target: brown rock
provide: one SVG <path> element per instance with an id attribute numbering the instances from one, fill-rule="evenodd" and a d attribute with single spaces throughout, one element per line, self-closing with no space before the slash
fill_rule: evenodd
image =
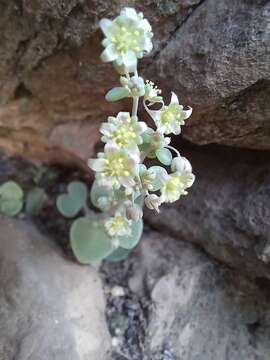
<path id="1" fill-rule="evenodd" d="M 172 205 L 162 206 L 160 215 L 151 210 L 146 213 L 147 222 L 160 230 L 165 231 L 183 240 L 192 242 L 201 246 L 210 254 L 220 261 L 251 277 L 266 278 L 270 279 L 270 207 L 269 203 L 270 191 L 270 158 L 269 153 L 231 149 L 224 147 L 211 146 L 202 150 L 186 150 L 182 153 L 191 160 L 196 179 L 188 195 Z"/>
<path id="2" fill-rule="evenodd" d="M 168 90 L 173 89 L 178 93 L 185 104 L 190 105 L 194 108 L 193 115 L 183 133 L 185 138 L 197 144 L 219 143 L 229 145 L 260 149 L 270 149 L 270 54 L 269 50 L 270 32 L 269 27 L 270 5 L 268 1 L 223 0 L 223 1 L 208 0 L 202 2 L 185 22 L 175 33 L 170 40 L 147 70 L 147 75 L 152 78 L 161 77 L 157 80 Z"/>

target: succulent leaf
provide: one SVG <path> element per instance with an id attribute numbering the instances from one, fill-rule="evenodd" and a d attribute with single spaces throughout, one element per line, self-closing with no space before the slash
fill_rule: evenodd
<path id="1" fill-rule="evenodd" d="M 19 185 L 15 182 L 13 181 L 9 181 L 5 183 L 0 187 L 0 195 L 2 198 L 11 199 L 22 199 L 23 195 L 23 191 Z"/>
<path id="2" fill-rule="evenodd" d="M 110 90 L 109 90 L 105 97 L 108 102 L 112 102 L 120 100 L 129 96 L 129 91 L 127 88 L 123 87 L 116 87 Z"/>
<path id="3" fill-rule="evenodd" d="M 161 148 L 156 150 L 156 155 L 159 161 L 163 164 L 167 166 L 169 166 L 171 164 L 172 160 L 172 155 L 169 149 L 165 148 Z"/>
<path id="4" fill-rule="evenodd" d="M 70 231 L 70 236 L 71 246 L 74 253 L 79 262 L 86 264 L 92 264 L 107 257 L 112 253 L 113 249 L 111 238 L 107 234 L 101 221 L 93 221 L 85 217 L 81 217 L 73 222 Z"/>
<path id="5" fill-rule="evenodd" d="M 143 222 L 141 219 L 137 221 L 138 222 L 133 221 L 131 227 L 131 235 L 127 236 L 123 236 L 119 237 L 120 245 L 122 248 L 127 249 L 131 249 L 135 247 L 138 243 L 141 237 L 143 228 Z"/>
<path id="6" fill-rule="evenodd" d="M 69 193 L 58 196 L 56 204 L 59 211 L 62 215 L 68 218 L 72 218 L 72 217 L 76 216 L 81 209 L 86 203 L 87 197 L 87 189 L 86 185 L 81 182 L 77 181 L 73 181 L 75 182 L 71 182 L 68 186 L 68 192 Z"/>
<path id="7" fill-rule="evenodd" d="M 116 262 L 124 260 L 128 257 L 131 251 L 132 250 L 126 249 L 119 247 L 119 248 L 113 251 L 106 259 L 107 261 L 112 262 Z"/>
<path id="8" fill-rule="evenodd" d="M 44 204 L 44 203 L 48 198 L 48 197 L 44 189 L 39 187 L 37 187 L 28 193 L 26 200 L 26 212 L 31 215 L 35 215 L 34 216 L 38 215 Z"/>
<path id="9" fill-rule="evenodd" d="M 94 206 L 98 208 L 98 199 L 101 197 L 108 197 L 110 193 L 110 189 L 109 191 L 107 188 L 99 186 L 97 181 L 94 181 L 94 182 L 91 189 L 90 196 L 91 201 Z"/>
<path id="10" fill-rule="evenodd" d="M 0 213 L 5 214 L 3 215 L 13 216 L 17 215 L 22 209 L 23 205 L 23 203 L 21 199 L 15 199 L 9 198 L 11 199 L 2 199 L 0 203 Z"/>

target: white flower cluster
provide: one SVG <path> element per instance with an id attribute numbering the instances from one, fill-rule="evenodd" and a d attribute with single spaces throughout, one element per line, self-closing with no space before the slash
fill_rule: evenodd
<path id="1" fill-rule="evenodd" d="M 144 18 L 142 13 L 137 13 L 133 8 L 125 8 L 113 21 L 106 19 L 101 20 L 100 25 L 105 37 L 102 43 L 105 48 L 100 58 L 106 62 L 112 62 L 117 70 L 121 74 L 120 81 L 121 87 L 114 88 L 107 93 L 106 97 L 107 101 L 115 101 L 126 97 L 133 98 L 132 112 L 120 112 L 116 117 L 110 116 L 102 125 L 100 131 L 102 135 L 101 140 L 105 143 L 104 152 L 98 153 L 97 158 L 89 160 L 89 165 L 96 173 L 96 184 L 100 190 L 101 194 L 98 200 L 98 206 L 106 214 L 105 223 L 105 228 L 107 232 L 114 240 L 122 236 L 130 236 L 132 232 L 132 223 L 139 220 L 142 216 L 142 208 L 144 204 L 150 209 L 155 209 L 158 213 L 161 203 L 171 203 L 178 200 L 181 196 L 187 194 L 187 188 L 191 187 L 195 179 L 190 162 L 171 146 L 169 134 L 180 134 L 182 125 L 192 112 L 190 106 L 186 111 L 181 104 L 173 91 L 169 105 L 165 105 L 159 89 L 150 81 L 146 81 L 137 74 L 137 60 L 152 49 L 152 30 L 148 21 Z M 140 121 L 137 114 L 140 98 L 144 108 L 153 120 L 155 129 L 148 126 L 144 121 Z M 148 159 L 156 159 L 168 169 L 161 166 L 150 166 L 148 169 L 144 163 Z M 158 104 L 159 110 L 153 110 L 153 104 Z M 172 152 L 178 156 L 173 158 Z"/>

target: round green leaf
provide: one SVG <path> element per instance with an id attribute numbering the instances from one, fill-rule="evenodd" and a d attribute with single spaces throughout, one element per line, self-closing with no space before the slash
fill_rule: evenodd
<path id="1" fill-rule="evenodd" d="M 56 204 L 59 211 L 62 215 L 68 218 L 71 218 L 78 214 L 78 213 L 81 209 L 86 203 L 87 197 L 87 189 L 86 185 L 81 182 L 77 181 L 73 181 L 75 182 L 71 182 L 68 186 L 68 192 L 69 193 L 58 196 Z"/>
<path id="2" fill-rule="evenodd" d="M 26 212 L 31 215 L 38 215 L 43 206 L 44 202 L 48 199 L 48 197 L 44 189 L 37 187 L 28 193 L 26 200 Z"/>
<path id="3" fill-rule="evenodd" d="M 172 160 L 172 155 L 169 149 L 165 148 L 159 148 L 161 149 L 157 149 L 156 152 L 155 152 L 158 159 L 161 163 L 167 166 L 171 164 Z"/>
<path id="4" fill-rule="evenodd" d="M 119 247 L 119 248 L 113 251 L 106 259 L 107 261 L 112 262 L 116 262 L 124 260 L 128 257 L 131 251 L 132 250 L 126 249 Z"/>
<path id="5" fill-rule="evenodd" d="M 62 215 L 68 218 L 72 218 L 72 217 L 76 216 L 81 208 L 81 204 L 79 200 L 78 202 L 78 199 L 74 198 L 68 194 L 63 194 L 59 196 L 58 196 L 56 204 L 57 206 L 57 208 Z"/>
<path id="6" fill-rule="evenodd" d="M 0 213 L 5 214 L 3 215 L 13 216 L 17 215 L 22 209 L 23 205 L 23 203 L 21 199 L 15 199 L 9 198 L 11 199 L 2 199 L 0 203 Z"/>
<path id="7" fill-rule="evenodd" d="M 135 247 L 138 243 L 141 237 L 143 229 L 143 222 L 141 219 L 137 222 L 133 221 L 131 227 L 132 232 L 130 236 L 123 236 L 119 237 L 120 242 L 120 246 L 125 249 L 131 249 Z"/>
<path id="8" fill-rule="evenodd" d="M 74 221 L 71 227 L 70 232 L 70 236 L 71 246 L 74 253 L 79 262 L 85 264 L 89 264 L 94 263 L 108 256 L 113 250 L 111 238 L 107 234 L 102 223 L 99 221 L 92 221 L 86 217 L 82 217 Z"/>
<path id="9" fill-rule="evenodd" d="M 105 97 L 108 102 L 112 102 L 120 100 L 129 96 L 129 90 L 123 87 L 115 87 L 108 92 Z"/>
<path id="10" fill-rule="evenodd" d="M 107 188 L 99 186 L 97 182 L 98 181 L 94 181 L 91 189 L 90 196 L 92 204 L 96 207 L 98 207 L 98 199 L 101 197 L 108 197 L 110 193 L 110 192 Z"/>
<path id="11" fill-rule="evenodd" d="M 72 197 L 76 198 L 76 200 L 78 203 L 80 202 L 82 208 L 85 204 L 87 199 L 87 192 L 88 194 L 87 188 L 85 184 L 79 181 L 72 181 L 68 186 L 68 191 Z"/>
<path id="12" fill-rule="evenodd" d="M 4 198 L 17 199 L 22 199 L 23 195 L 23 191 L 19 185 L 15 182 L 13 181 L 9 181 L 5 183 L 0 187 L 0 196 Z"/>

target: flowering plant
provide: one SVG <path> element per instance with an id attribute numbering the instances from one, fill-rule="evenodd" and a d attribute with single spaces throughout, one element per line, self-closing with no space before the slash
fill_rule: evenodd
<path id="1" fill-rule="evenodd" d="M 161 204 L 177 201 L 181 196 L 187 195 L 187 188 L 191 187 L 195 179 L 190 162 L 171 146 L 169 134 L 180 134 L 182 126 L 193 111 L 189 106 L 186 111 L 179 102 L 177 95 L 172 91 L 170 104 L 165 105 L 161 92 L 151 81 L 146 81 L 138 74 L 137 61 L 152 50 L 152 27 L 142 13 L 138 13 L 132 8 L 124 8 L 114 20 L 102 19 L 99 24 L 106 38 L 101 42 L 105 49 L 100 56 L 103 62 L 111 62 L 120 76 L 120 86 L 111 89 L 106 95 L 106 100 L 111 102 L 126 98 L 132 98 L 133 104 L 131 113 L 127 112 L 120 112 L 115 116 L 109 116 L 106 122 L 101 125 L 100 131 L 102 135 L 101 140 L 105 143 L 104 151 L 97 154 L 97 158 L 89 160 L 89 166 L 97 174 L 91 190 L 91 202 L 100 210 L 102 214 L 91 214 L 91 219 L 87 216 L 76 220 L 71 227 L 71 245 L 76 256 L 82 263 L 89 263 L 106 258 L 113 261 L 123 259 L 138 243 L 142 234 L 143 224 L 142 219 L 143 213 L 142 209 L 144 205 L 158 212 Z M 143 107 L 153 120 L 155 128 L 151 128 L 145 122 L 140 120 L 138 114 L 138 107 L 140 100 Z M 148 169 L 144 162 L 147 158 L 156 159 L 169 170 L 161 166 L 150 166 Z M 159 110 L 152 109 L 154 104 L 159 105 Z M 69 205 L 69 199 L 63 198 Z M 174 159 L 172 153 L 177 154 Z"/>

